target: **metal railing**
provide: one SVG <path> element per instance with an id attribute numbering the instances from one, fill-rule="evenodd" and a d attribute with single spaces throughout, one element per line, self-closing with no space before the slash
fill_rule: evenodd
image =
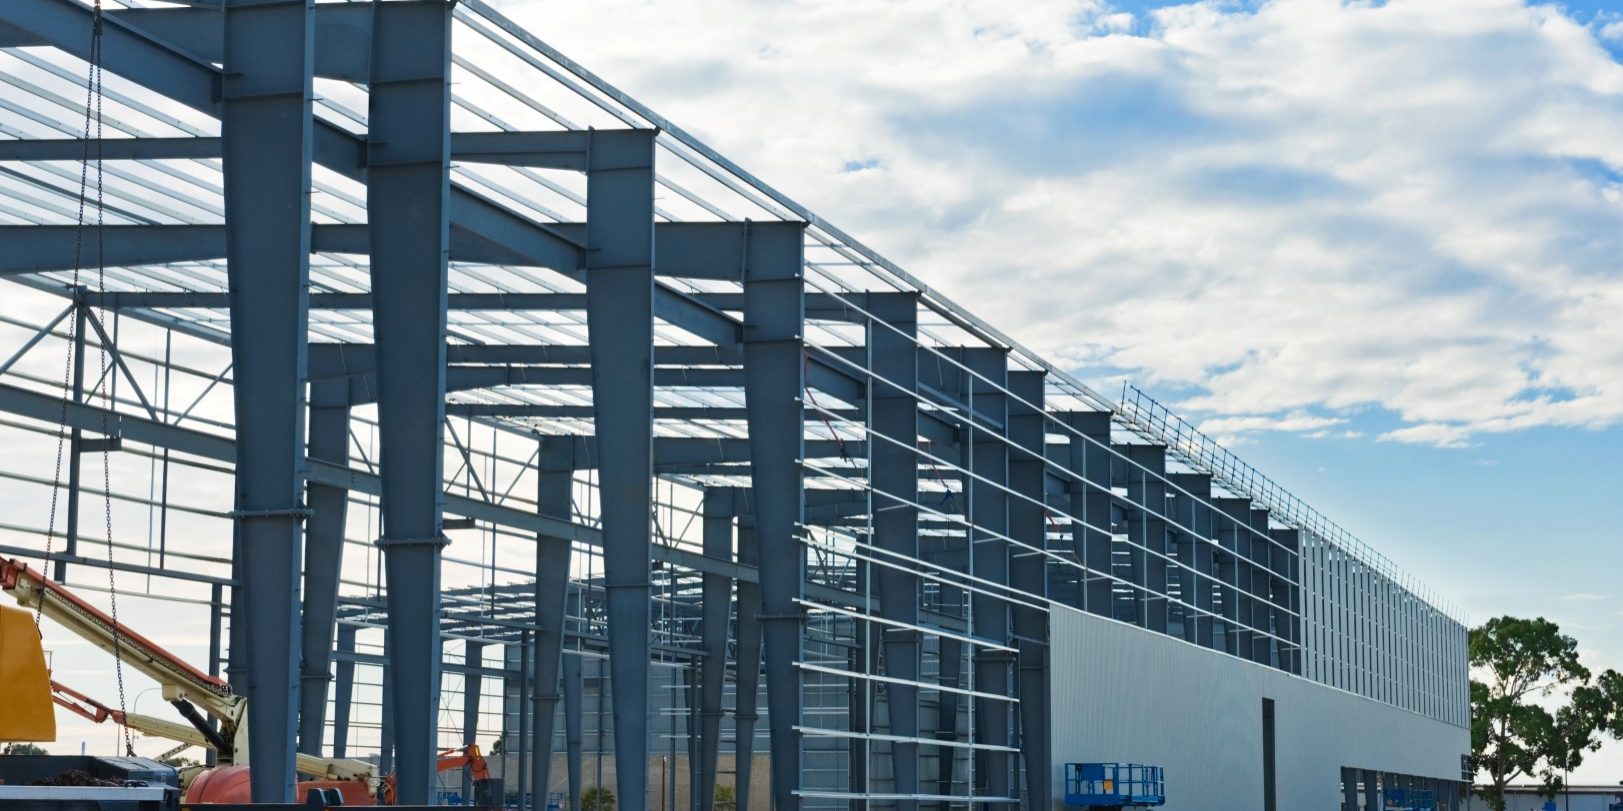
<path id="1" fill-rule="evenodd" d="M 1380 553 L 1311 506 L 1135 386 L 1125 384 L 1115 413 L 1126 426 L 1152 440 L 1165 445 L 1168 453 L 1198 470 L 1210 473 L 1215 481 L 1236 494 L 1248 497 L 1283 523 L 1320 537 L 1342 549 L 1369 568 L 1461 625 L 1467 624 L 1457 609 Z"/>

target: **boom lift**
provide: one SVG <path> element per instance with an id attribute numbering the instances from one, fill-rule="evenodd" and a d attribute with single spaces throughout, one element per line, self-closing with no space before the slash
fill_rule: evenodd
<path id="1" fill-rule="evenodd" d="M 248 751 L 246 699 L 233 693 L 225 681 L 202 672 L 18 560 L 0 560 L 0 588 L 25 608 L 38 609 L 43 615 L 108 652 L 117 652 L 121 660 L 160 684 L 163 696 L 191 726 L 146 716 L 115 711 L 74 690 L 50 681 L 43 669 L 43 652 L 29 612 L 5 608 L 0 667 L 10 667 L 10 662 L 40 661 L 40 665 L 27 668 L 31 678 L 1 680 L 0 698 L 8 726 L 14 713 L 50 716 L 52 701 L 97 723 L 110 719 L 148 734 L 216 750 L 220 765 L 246 764 Z M 299 774 L 325 781 L 363 781 L 374 794 L 383 784 L 374 766 L 363 761 L 322 758 L 300 754 L 295 765 Z M 50 739 L 54 739 L 54 719 L 50 720 Z M 15 615 L 21 616 L 24 627 L 19 627 Z M 218 723 L 218 729 L 210 726 L 209 718 Z M 31 739 L 5 736 L 13 741 Z"/>
<path id="2" fill-rule="evenodd" d="M 248 802 L 246 701 L 220 679 L 204 673 L 17 560 L 0 560 L 0 587 L 26 608 L 38 608 L 42 614 L 110 653 L 116 648 L 122 660 L 160 684 L 165 699 L 175 706 L 189 724 L 114 709 L 84 694 L 50 679 L 34 618 L 29 612 L 0 605 L 0 740 L 45 741 L 56 739 L 52 702 L 96 723 L 111 721 L 147 735 L 216 751 L 219 765 L 216 769 L 189 768 L 180 774 L 190 802 Z M 324 758 L 299 753 L 295 771 L 309 779 L 300 783 L 301 788 L 337 788 L 349 805 L 394 802 L 394 776 L 380 776 L 373 765 L 359 760 Z M 440 751 L 437 771 L 467 767 L 478 782 L 490 781 L 489 767 L 477 745 Z"/>

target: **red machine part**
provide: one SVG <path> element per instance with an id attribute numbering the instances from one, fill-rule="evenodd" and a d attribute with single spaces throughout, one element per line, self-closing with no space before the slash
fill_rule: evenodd
<path id="1" fill-rule="evenodd" d="M 207 770 L 199 774 L 188 789 L 185 800 L 188 804 L 251 803 L 249 766 L 234 765 Z M 344 805 L 369 806 L 378 804 L 364 781 L 306 781 L 297 784 L 294 801 L 303 804 L 312 789 L 338 789 L 342 796 Z"/>

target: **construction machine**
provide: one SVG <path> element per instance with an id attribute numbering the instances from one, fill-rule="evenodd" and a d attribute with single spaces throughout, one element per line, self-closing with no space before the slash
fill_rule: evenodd
<path id="1" fill-rule="evenodd" d="M 215 750 L 222 768 L 246 763 L 248 752 L 247 702 L 223 680 L 203 672 L 21 562 L 14 559 L 0 561 L 0 588 L 26 609 L 33 609 L 159 683 L 164 697 L 188 724 L 114 710 L 50 679 L 34 615 L 25 610 L 0 606 L 0 708 L 0 740 L 55 740 L 54 703 L 95 722 L 110 720 L 147 734 Z M 339 788 L 346 798 L 358 794 L 376 796 L 384 782 L 373 765 L 357 760 L 322 758 L 299 754 L 296 772 L 321 784 Z M 189 787 L 204 775 L 195 770 L 182 775 Z"/>
<path id="2" fill-rule="evenodd" d="M 122 661 L 159 683 L 165 698 L 188 724 L 115 709 L 50 678 L 35 618 L 29 611 L 0 606 L 0 710 L 0 741 L 48 741 L 56 739 L 53 703 L 97 724 L 110 721 L 146 735 L 215 751 L 218 765 L 209 769 L 193 766 L 179 771 L 180 782 L 189 803 L 240 803 L 249 801 L 247 703 L 224 681 L 201 671 L 17 560 L 0 561 L 0 590 L 106 651 L 116 652 Z M 316 789 L 336 789 L 346 805 L 394 804 L 394 777 L 380 775 L 373 764 L 357 760 L 318 757 L 299 753 L 294 767 L 301 778 L 297 801 Z M 493 785 L 487 764 L 477 744 L 440 752 L 437 769 L 469 768 L 476 783 Z"/>

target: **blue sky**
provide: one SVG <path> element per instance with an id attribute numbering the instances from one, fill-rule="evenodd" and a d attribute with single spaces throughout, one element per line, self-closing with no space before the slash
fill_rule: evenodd
<path id="1" fill-rule="evenodd" d="M 1548 615 L 1577 636 L 1591 664 L 1623 668 L 1623 550 L 1623 156 L 1623 7 L 1597 0 L 1552 5 L 1510 0 L 1218 0 L 1185 4 L 1155 0 L 906 0 L 856 4 L 825 0 L 507 0 L 503 7 L 559 47 L 1023 341 L 1113 393 L 1128 379 L 1162 399 L 1448 597 L 1476 621 L 1501 612 Z M 1575 778 L 1611 784 L 1623 770 L 1623 746 L 1611 745 Z"/>

